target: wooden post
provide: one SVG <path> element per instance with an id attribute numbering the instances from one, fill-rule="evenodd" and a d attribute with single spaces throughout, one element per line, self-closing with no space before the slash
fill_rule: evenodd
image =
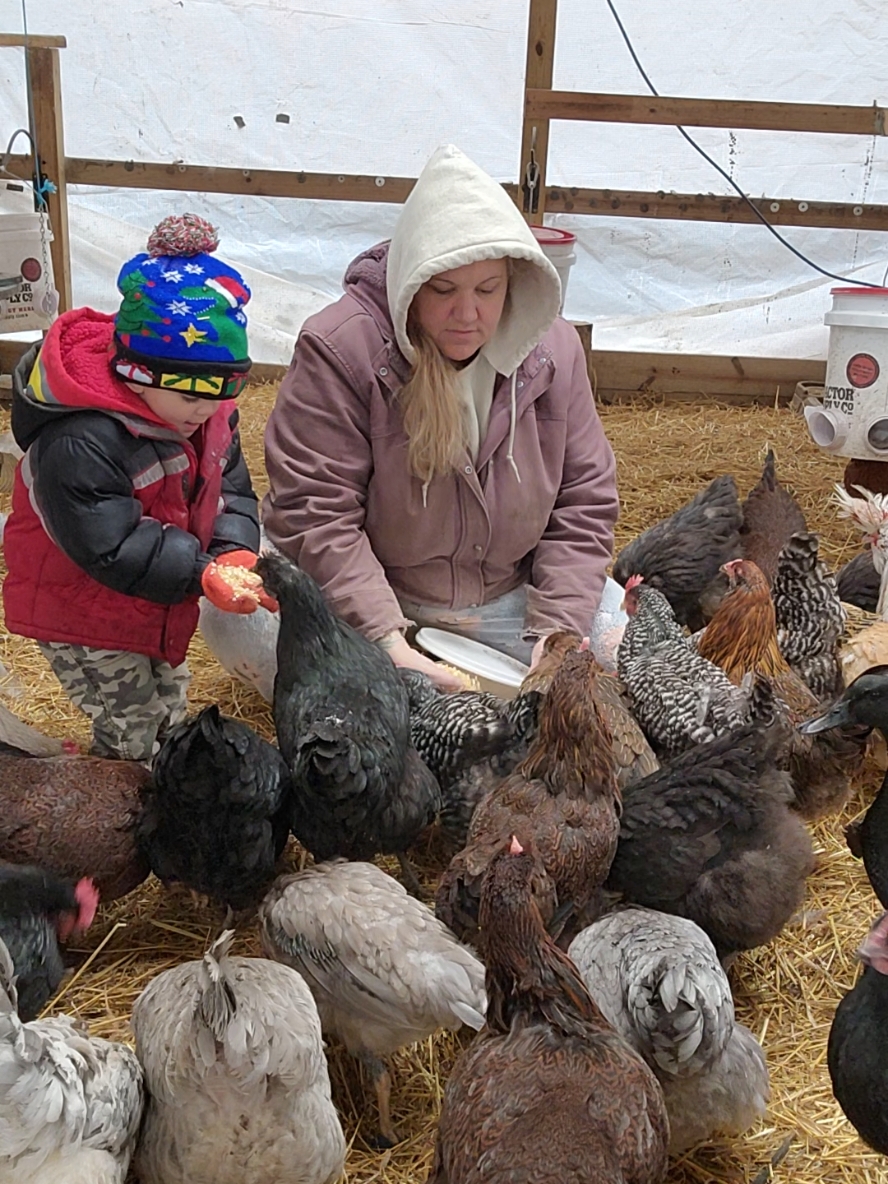
<path id="1" fill-rule="evenodd" d="M 542 224 L 545 207 L 545 192 L 549 129 L 549 119 L 529 119 L 526 113 L 526 96 L 529 89 L 552 89 L 557 16 L 557 0 L 530 0 L 525 87 L 525 105 L 518 184 L 518 203 L 529 224 Z M 532 150 L 537 167 L 536 183 L 531 192 L 526 185 Z"/>
<path id="2" fill-rule="evenodd" d="M 32 89 L 31 134 L 35 137 L 39 156 L 35 169 L 54 183 L 57 192 L 47 195 L 47 205 L 53 240 L 50 246 L 55 284 L 60 298 L 59 311 L 63 312 L 72 307 L 71 269 L 66 186 L 64 141 L 60 76 L 60 56 L 58 48 L 47 48 L 29 43 L 26 47 L 28 70 Z"/>

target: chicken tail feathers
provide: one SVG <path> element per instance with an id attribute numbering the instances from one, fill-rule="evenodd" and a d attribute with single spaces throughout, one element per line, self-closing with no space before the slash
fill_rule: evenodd
<path id="1" fill-rule="evenodd" d="M 198 1003 L 198 1014 L 215 1041 L 219 1043 L 223 1042 L 228 1028 L 237 1010 L 237 1001 L 228 975 L 227 956 L 234 937 L 234 930 L 224 930 L 204 956 L 203 967 L 202 988 Z M 215 1060 L 215 1049 L 209 1064 Z"/>
<path id="2" fill-rule="evenodd" d="M 5 943 L 0 938 L 0 1014 L 9 1014 L 17 1011 L 18 1000 L 14 968 L 12 959 Z"/>

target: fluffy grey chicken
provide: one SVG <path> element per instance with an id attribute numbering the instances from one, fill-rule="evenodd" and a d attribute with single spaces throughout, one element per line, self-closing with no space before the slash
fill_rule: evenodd
<path id="1" fill-rule="evenodd" d="M 648 585 L 661 591 L 671 603 L 677 621 L 694 631 L 702 627 L 704 621 L 699 598 L 717 575 L 721 565 L 740 554 L 740 528 L 743 520 L 735 479 L 728 474 L 718 477 L 671 516 L 646 530 L 623 549 L 616 558 L 613 570 L 614 579 L 625 586 L 630 576 L 642 575 Z"/>
<path id="2" fill-rule="evenodd" d="M 390 1075 L 382 1059 L 401 1047 L 424 1039 L 440 1028 L 456 1029 L 465 1024 L 478 1031 L 483 1025 L 486 1006 L 484 966 L 472 952 L 463 946 L 427 906 L 408 895 L 402 885 L 371 863 L 332 861 L 278 879 L 259 910 L 263 952 L 297 970 L 308 984 L 318 1006 L 324 1032 L 340 1040 L 350 1053 L 364 1061 L 375 1083 L 379 1109 L 380 1145 L 392 1146 L 398 1137 L 390 1118 Z"/>
<path id="3" fill-rule="evenodd" d="M 13 1184 L 123 1184 L 137 1139 L 143 1108 L 142 1070 L 135 1053 L 122 1044 L 87 1035 L 65 1016 L 23 1023 L 16 1013 L 17 1000 L 10 955 L 0 940 L 0 1180 Z"/>
<path id="4" fill-rule="evenodd" d="M 136 1160 L 141 1184 L 322 1184 L 338 1180 L 344 1166 L 345 1142 L 333 1102 L 317 1010 L 304 980 L 289 968 L 263 958 L 236 957 L 228 954 L 234 933 L 228 929 L 216 940 L 203 959 L 177 965 L 154 977 L 135 1002 L 132 1019 L 137 1052 L 144 1068 L 149 1099 Z"/>
<path id="5" fill-rule="evenodd" d="M 453 693 L 441 693 L 427 676 L 418 671 L 403 669 L 399 672 L 409 694 L 411 741 L 440 784 L 442 801 L 438 820 L 442 831 L 449 840 L 459 846 L 463 844 L 476 806 L 497 783 L 510 774 L 527 753 L 529 743 L 536 731 L 542 695 L 537 691 L 520 692 L 513 700 L 505 701 L 489 693 L 469 690 Z"/>
<path id="6" fill-rule="evenodd" d="M 741 1134 L 764 1114 L 769 1096 L 769 1077 L 764 1055 L 752 1032 L 736 1021 L 729 983 L 710 939 L 693 921 L 643 908 L 627 908 L 605 916 L 581 932 L 567 950 L 606 1019 L 646 1061 L 660 1081 L 669 1117 L 670 1135 L 669 1153 L 675 1155 L 716 1133 Z"/>
<path id="7" fill-rule="evenodd" d="M 635 716 L 653 747 L 660 755 L 673 756 L 695 743 L 705 743 L 746 721 L 749 708 L 748 690 L 733 684 L 721 669 L 698 654 L 690 640 L 677 624 L 666 597 L 636 576 L 627 581 L 624 605 L 629 618 L 617 654 L 618 673 L 630 698 Z"/>
<path id="8" fill-rule="evenodd" d="M 838 657 L 839 640 L 845 627 L 846 615 L 839 597 L 835 578 L 819 557 L 819 539 L 815 533 L 795 533 L 779 553 L 772 588 L 777 628 L 778 646 L 785 659 L 819 699 L 831 698 L 842 692 L 843 682 Z"/>
<path id="9" fill-rule="evenodd" d="M 255 568 L 268 592 L 280 602 L 280 624 L 274 692 L 274 718 L 280 749 L 291 771 L 294 802 L 292 831 L 318 861 L 338 856 L 366 860 L 379 853 L 397 854 L 415 891 L 418 887 L 403 853 L 434 818 L 441 804 L 440 789 L 411 742 L 407 691 L 387 653 L 333 615 L 315 581 L 280 553 L 263 554 Z"/>

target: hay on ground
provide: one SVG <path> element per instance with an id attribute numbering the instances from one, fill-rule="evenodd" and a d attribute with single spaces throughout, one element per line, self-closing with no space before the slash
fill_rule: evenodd
<path id="1" fill-rule="evenodd" d="M 861 865 L 848 854 L 842 828 L 863 811 L 882 775 L 870 767 L 843 814 L 814 826 L 817 867 L 810 880 L 803 910 L 771 946 L 740 956 L 730 972 L 739 1017 L 763 1042 L 771 1072 L 772 1098 L 766 1119 L 744 1138 L 719 1141 L 686 1155 L 671 1166 L 669 1179 L 677 1184 L 763 1183 L 770 1178 L 795 1184 L 872 1184 L 884 1178 L 884 1161 L 863 1146 L 833 1100 L 826 1068 L 826 1041 L 835 1005 L 857 976 L 854 953 L 878 908 Z M 779 476 L 796 492 L 812 528 L 821 534 L 824 558 L 837 565 L 859 549 L 858 534 L 829 507 L 828 496 L 844 465 L 811 445 L 803 421 L 785 410 L 654 404 L 602 408 L 602 418 L 618 457 L 622 505 L 617 546 L 679 505 L 719 473 L 735 474 L 742 497 L 758 478 L 767 446 L 775 447 Z M 54 1008 L 81 1016 L 96 1035 L 130 1040 L 128 1021 L 133 1000 L 155 974 L 182 961 L 200 957 L 222 921 L 221 910 L 195 908 L 185 890 L 166 891 L 153 878 L 125 899 L 102 908 L 95 924 L 72 955 L 80 964 L 101 946 L 93 960 L 59 998 Z M 376 1131 L 373 1095 L 354 1063 L 338 1048 L 329 1050 L 333 1089 L 350 1145 L 347 1167 L 348 1184 L 420 1184 L 427 1176 L 441 1096 L 452 1064 L 469 1035 L 442 1035 L 395 1055 L 393 1114 L 405 1138 L 396 1148 L 382 1153 L 369 1149 L 364 1139 Z M 38 650 L 31 642 L 0 632 L 0 657 L 13 676 L 0 690 L 18 696 L 6 700 L 25 720 L 51 734 L 87 741 L 86 724 L 64 697 Z M 224 712 L 248 721 L 266 736 L 274 735 L 270 711 L 257 693 L 226 676 L 198 637 L 190 649 L 193 707 L 216 701 Z M 251 387 L 241 400 L 244 448 L 259 491 L 265 491 L 261 434 L 276 391 L 272 386 Z M 236 953 L 258 954 L 256 924 L 246 924 L 237 934 Z M 431 886 L 436 867 L 421 850 L 417 857 L 424 880 Z M 301 856 L 293 842 L 284 858 L 294 865 Z"/>

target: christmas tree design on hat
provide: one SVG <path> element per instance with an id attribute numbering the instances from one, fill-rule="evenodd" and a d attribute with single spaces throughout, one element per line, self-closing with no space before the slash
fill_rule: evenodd
<path id="1" fill-rule="evenodd" d="M 250 289 L 237 271 L 212 255 L 219 243 L 215 227 L 197 215 L 187 214 L 165 218 L 149 236 L 147 253 L 141 253 L 123 265 L 116 282 L 123 298 L 116 317 L 112 368 L 128 381 L 215 398 L 233 397 L 243 385 L 251 363 L 248 352 L 244 307 L 251 297 Z"/>

